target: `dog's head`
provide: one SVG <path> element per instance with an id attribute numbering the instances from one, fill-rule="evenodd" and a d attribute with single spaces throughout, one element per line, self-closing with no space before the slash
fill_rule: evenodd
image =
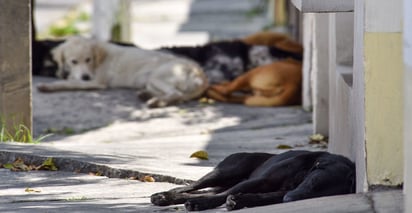
<path id="1" fill-rule="evenodd" d="M 231 80 L 243 73 L 243 67 L 244 65 L 242 61 L 239 57 L 236 57 L 232 58 L 226 55 L 222 54 L 217 54 L 212 57 L 205 63 L 204 68 L 208 75 L 210 82 L 214 83 Z"/>
<path id="2" fill-rule="evenodd" d="M 275 59 L 270 52 L 270 51 L 269 47 L 265 46 L 256 45 L 252 45 L 250 49 L 249 50 L 249 68 L 253 68 L 264 65 L 272 63 Z"/>
<path id="3" fill-rule="evenodd" d="M 86 81 L 94 79 L 95 75 L 95 71 L 98 65 L 100 65 L 106 56 L 106 52 L 97 41 L 89 39 L 76 36 L 69 38 L 62 44 L 52 50 L 53 59 L 58 63 L 58 69 L 56 75 L 60 78 L 78 80 L 82 80 Z"/>

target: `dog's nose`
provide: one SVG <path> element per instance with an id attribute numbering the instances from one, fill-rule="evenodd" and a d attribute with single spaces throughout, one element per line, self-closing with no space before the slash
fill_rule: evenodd
<path id="1" fill-rule="evenodd" d="M 62 76 L 63 79 L 68 79 L 69 75 L 70 75 L 69 71 L 65 70 L 64 69 Z"/>
<path id="2" fill-rule="evenodd" d="M 83 74 L 81 78 L 83 79 L 81 80 L 88 81 L 90 80 L 90 76 L 86 74 L 84 74 L 84 76 Z"/>

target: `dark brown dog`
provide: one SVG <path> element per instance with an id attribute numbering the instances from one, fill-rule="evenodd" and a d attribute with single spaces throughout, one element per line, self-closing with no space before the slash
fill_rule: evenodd
<path id="1" fill-rule="evenodd" d="M 242 103 L 249 106 L 274 106 L 295 105 L 300 104 L 301 100 L 302 69 L 301 62 L 290 59 L 278 61 L 268 65 L 264 65 L 251 70 L 230 82 L 212 85 L 207 91 L 208 97 L 219 101 L 235 103 Z"/>
<path id="2" fill-rule="evenodd" d="M 156 193 L 151 196 L 151 202 L 156 205 L 163 206 L 177 204 L 185 204 L 187 211 L 197 211 L 214 208 L 226 203 L 226 208 L 229 210 L 293 201 L 317 197 L 351 193 L 355 193 L 355 165 L 348 159 L 342 156 L 323 152 L 297 151 L 289 151 L 284 153 L 276 155 L 267 153 L 238 153 L 230 155 L 217 165 L 214 170 L 207 174 L 191 185 L 177 188 L 164 192 Z M 200 189 L 211 188 L 210 190 L 202 190 Z"/>

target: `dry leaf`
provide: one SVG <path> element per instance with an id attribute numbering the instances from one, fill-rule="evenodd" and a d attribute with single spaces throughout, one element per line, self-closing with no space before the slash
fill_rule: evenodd
<path id="1" fill-rule="evenodd" d="M 23 159 L 19 158 L 18 158 L 12 163 L 12 167 L 11 170 L 14 171 L 27 171 L 31 170 L 31 167 L 30 167 L 24 163 Z"/>
<path id="2" fill-rule="evenodd" d="M 199 103 L 208 103 L 208 98 L 207 97 L 203 97 L 199 99 Z"/>
<path id="3" fill-rule="evenodd" d="M 143 182 L 155 182 L 155 179 L 151 176 L 147 175 L 145 176 L 140 180 Z"/>
<path id="4" fill-rule="evenodd" d="M 208 153 L 205 151 L 198 151 L 194 153 L 189 157 L 194 158 L 192 157 L 197 158 L 203 160 L 208 160 Z"/>
<path id="5" fill-rule="evenodd" d="M 25 192 L 32 193 L 32 192 L 39 193 L 41 192 L 41 190 L 32 188 L 27 188 L 26 187 Z"/>
<path id="6" fill-rule="evenodd" d="M 92 176 L 102 176 L 102 173 L 100 172 L 89 172 L 88 174 Z"/>
<path id="7" fill-rule="evenodd" d="M 7 163 L 3 165 L 3 168 L 10 169 L 12 169 L 13 168 L 13 164 L 11 163 Z"/>
<path id="8" fill-rule="evenodd" d="M 53 161 L 53 158 L 48 158 L 42 163 L 43 164 L 39 166 L 35 169 L 40 170 L 42 170 L 57 171 L 58 169 L 55 165 Z"/>
<path id="9" fill-rule="evenodd" d="M 288 145 L 281 144 L 276 147 L 278 149 L 290 149 L 294 148 Z"/>
<path id="10" fill-rule="evenodd" d="M 310 138 L 310 143 L 317 143 L 323 141 L 327 140 L 326 139 L 326 137 L 324 135 L 320 134 L 316 134 L 312 135 L 308 138 Z"/>
<path id="11" fill-rule="evenodd" d="M 215 100 L 205 97 L 201 97 L 203 98 L 200 98 L 198 102 L 201 104 L 214 104 L 215 102 Z"/>

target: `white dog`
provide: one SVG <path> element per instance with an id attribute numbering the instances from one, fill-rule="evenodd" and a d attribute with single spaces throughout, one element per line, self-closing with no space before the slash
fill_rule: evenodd
<path id="1" fill-rule="evenodd" d="M 198 97 L 205 91 L 208 86 L 207 77 L 197 63 L 188 59 L 161 52 L 146 50 L 135 47 L 120 46 L 118 45 L 75 36 L 68 39 L 52 51 L 53 58 L 57 62 L 59 69 L 57 72 L 57 76 L 68 79 L 44 84 L 38 85 L 38 89 L 43 92 L 47 92 L 67 90 L 85 90 L 115 88 L 131 88 L 136 89 L 140 92 L 150 96 L 150 99 L 146 102 L 149 107 L 160 107 L 189 100 Z"/>

